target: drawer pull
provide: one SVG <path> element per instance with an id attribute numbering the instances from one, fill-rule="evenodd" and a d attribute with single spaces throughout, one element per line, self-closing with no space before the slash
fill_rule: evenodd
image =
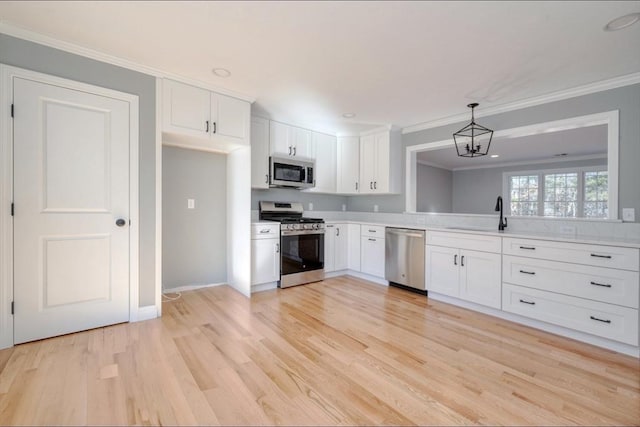
<path id="1" fill-rule="evenodd" d="M 375 242 L 376 241 L 378 240 L 371 238 L 370 238 L 367 240 Z"/>
<path id="2" fill-rule="evenodd" d="M 374 233 L 378 231 L 369 229 L 368 232 Z"/>
<path id="3" fill-rule="evenodd" d="M 609 288 L 613 287 L 612 286 L 611 284 L 603 284 L 591 281 L 590 284 L 596 286 L 604 287 Z"/>
<path id="4" fill-rule="evenodd" d="M 536 274 L 535 272 L 531 272 L 522 270 L 519 270 L 520 273 L 531 275 L 535 275 Z"/>
<path id="5" fill-rule="evenodd" d="M 260 230 L 260 232 L 261 234 L 265 234 L 270 232 L 270 229 L 264 229 Z"/>
<path id="6" fill-rule="evenodd" d="M 611 259 L 613 257 L 610 255 L 602 255 L 591 253 L 591 257 L 603 258 L 607 259 Z"/>
<path id="7" fill-rule="evenodd" d="M 520 249 L 530 250 L 534 250 L 536 249 L 535 247 L 521 246 L 520 245 Z"/>
<path id="8" fill-rule="evenodd" d="M 590 316 L 590 319 L 601 322 L 609 324 L 611 323 L 611 320 L 606 320 L 597 318 L 593 316 Z"/>
<path id="9" fill-rule="evenodd" d="M 530 305 L 535 305 L 535 302 L 527 301 L 522 299 L 518 300 L 522 303 Z"/>

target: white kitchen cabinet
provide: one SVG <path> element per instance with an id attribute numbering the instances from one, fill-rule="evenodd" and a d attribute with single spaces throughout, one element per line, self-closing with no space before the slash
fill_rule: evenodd
<path id="1" fill-rule="evenodd" d="M 475 247 L 480 249 L 500 247 L 500 237 L 469 235 L 456 233 L 428 232 L 426 251 L 425 250 L 426 286 L 427 290 L 499 309 L 501 305 L 501 254 L 497 252 L 488 252 L 469 249 Z M 451 243 L 451 246 L 439 246 L 428 243 L 434 241 L 445 243 Z"/>
<path id="2" fill-rule="evenodd" d="M 384 236 L 384 232 L 380 233 L 369 233 L 368 230 L 374 230 L 378 231 L 377 228 L 384 230 L 384 227 L 375 227 L 364 224 L 362 227 L 362 231 L 360 241 L 360 271 L 367 274 L 377 277 L 384 278 L 384 247 L 385 241 Z"/>
<path id="3" fill-rule="evenodd" d="M 325 237 L 324 241 L 325 247 L 325 252 L 324 268 L 325 272 L 341 271 L 347 269 L 348 265 L 347 257 L 348 249 L 348 230 L 347 224 L 325 224 Z"/>
<path id="4" fill-rule="evenodd" d="M 269 120 L 258 117 L 251 117 L 251 124 L 251 187 L 257 189 L 269 189 Z"/>
<path id="5" fill-rule="evenodd" d="M 389 131 L 381 132 L 364 136 L 360 138 L 360 171 L 359 192 L 365 194 L 377 194 L 400 193 L 401 163 L 400 159 L 401 153 L 400 141 L 396 134 Z M 392 134 L 394 137 L 392 141 Z"/>
<path id="6" fill-rule="evenodd" d="M 251 284 L 254 285 L 276 282 L 280 279 L 280 242 L 279 238 L 269 238 L 267 239 L 253 239 L 251 242 L 252 257 L 251 262 Z"/>
<path id="7" fill-rule="evenodd" d="M 348 224 L 347 227 L 348 232 L 347 243 L 348 247 L 347 252 L 347 268 L 358 272 L 361 271 L 361 224 Z"/>
<path id="8" fill-rule="evenodd" d="M 337 175 L 336 192 L 342 194 L 359 194 L 360 164 L 360 138 L 356 136 L 350 136 L 346 137 L 337 137 L 337 157 L 336 161 L 337 167 Z"/>
<path id="9" fill-rule="evenodd" d="M 249 145 L 250 125 L 250 103 L 245 101 L 217 93 L 201 88 L 167 79 L 163 79 L 163 120 L 162 124 L 163 140 L 167 145 L 174 145 L 189 148 L 216 151 L 228 151 L 243 145 Z"/>
<path id="10" fill-rule="evenodd" d="M 311 158 L 312 150 L 312 133 L 311 131 L 275 121 L 270 121 L 270 154 L 283 157 L 298 157 Z"/>
<path id="11" fill-rule="evenodd" d="M 315 187 L 304 191 L 308 192 L 327 193 L 336 193 L 336 137 L 316 132 L 312 132 L 312 148 L 310 157 L 315 159 L 315 168 L 314 173 Z"/>

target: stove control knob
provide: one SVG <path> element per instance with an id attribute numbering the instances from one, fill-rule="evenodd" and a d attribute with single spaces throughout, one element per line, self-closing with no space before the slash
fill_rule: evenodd
<path id="1" fill-rule="evenodd" d="M 317 230 L 318 229 L 320 228 L 320 224 L 316 224 L 318 223 L 314 224 L 313 223 L 313 228 Z"/>

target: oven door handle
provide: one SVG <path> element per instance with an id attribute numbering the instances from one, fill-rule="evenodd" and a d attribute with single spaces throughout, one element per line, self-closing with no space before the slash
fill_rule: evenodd
<path id="1" fill-rule="evenodd" d="M 286 230 L 288 231 L 281 231 L 281 235 L 284 236 L 306 235 L 323 235 L 325 234 L 325 230 L 301 230 L 297 231 L 291 230 L 292 231 Z"/>

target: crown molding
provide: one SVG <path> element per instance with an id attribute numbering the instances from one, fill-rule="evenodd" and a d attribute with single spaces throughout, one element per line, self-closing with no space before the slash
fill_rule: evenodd
<path id="1" fill-rule="evenodd" d="M 81 56 L 110 64 L 160 78 L 166 78 L 206 89 L 252 103 L 256 100 L 254 97 L 217 86 L 195 79 L 189 78 L 138 63 L 96 50 L 88 48 L 72 43 L 64 41 L 29 30 L 10 24 L 5 21 L 0 20 L 0 32 L 7 35 Z"/>
<path id="2" fill-rule="evenodd" d="M 640 83 L 640 72 L 621 76 L 572 88 L 522 100 L 499 105 L 476 111 L 476 118 L 489 116 L 530 107 L 567 99 L 603 91 Z M 402 134 L 406 134 L 439 127 L 452 124 L 468 121 L 469 115 L 466 111 L 465 113 L 454 115 L 431 121 L 408 126 L 402 129 Z"/>

